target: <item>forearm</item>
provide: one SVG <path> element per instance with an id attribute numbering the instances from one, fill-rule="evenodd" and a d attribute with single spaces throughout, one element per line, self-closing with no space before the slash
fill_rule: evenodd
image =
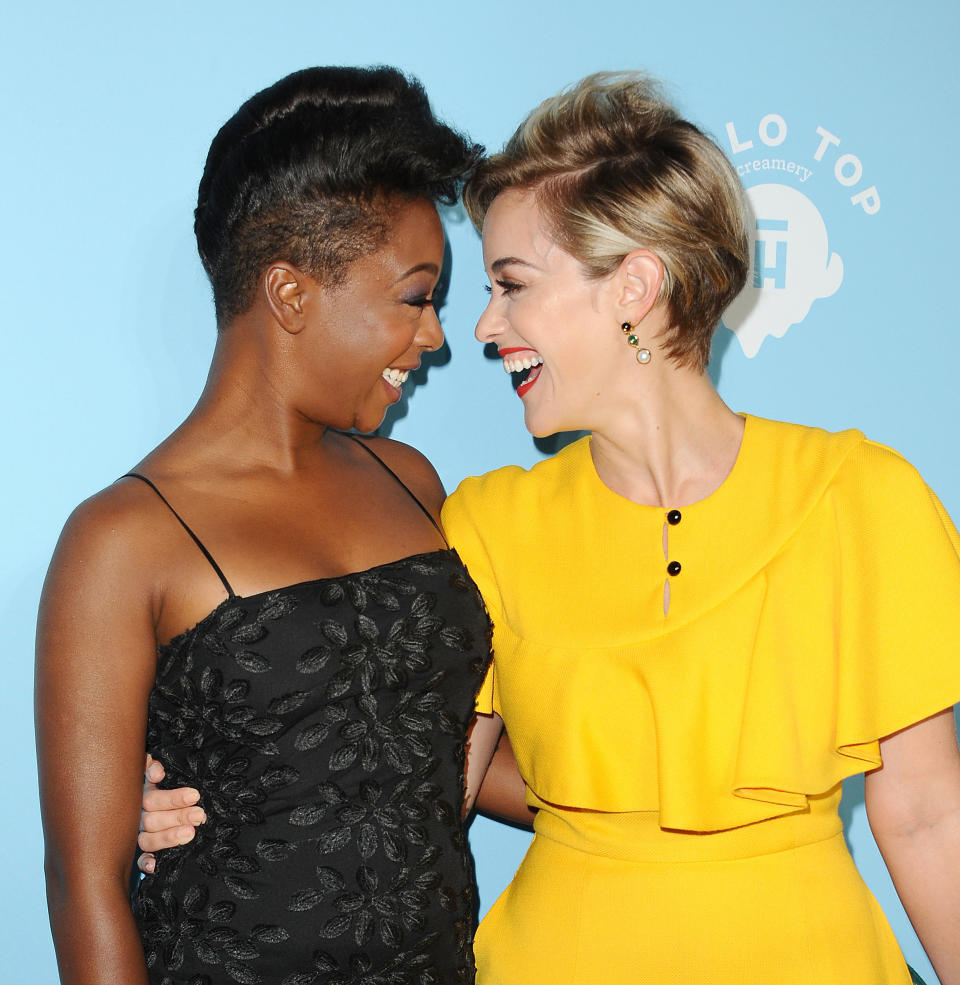
<path id="1" fill-rule="evenodd" d="M 928 825 L 909 831 L 890 833 L 877 832 L 877 840 L 901 900 L 942 985 L 960 985 L 960 810 L 954 810 Z"/>
<path id="2" fill-rule="evenodd" d="M 499 716 L 494 714 L 475 714 L 467 732 L 465 775 L 465 793 L 461 817 L 466 818 L 475 807 L 479 791 L 492 760 L 503 731 L 503 723 Z"/>
<path id="3" fill-rule="evenodd" d="M 62 985 L 147 985 L 145 957 L 131 909 L 130 882 L 137 823 L 138 778 L 135 772 L 130 778 L 95 768 L 104 762 L 92 752 L 84 762 L 92 775 L 104 772 L 107 776 L 100 789 L 80 766 L 69 772 L 51 767 L 53 760 L 69 761 L 67 748 L 56 748 L 47 728 L 41 730 L 41 801 L 45 842 L 45 869 L 48 907 Z M 131 767 L 136 771 L 139 752 L 130 753 Z M 79 738 L 74 745 L 85 751 L 86 746 Z M 110 746 L 123 747 L 129 743 L 118 742 Z"/>
<path id="4" fill-rule="evenodd" d="M 112 879 L 86 877 L 80 873 L 63 874 L 61 867 L 47 864 L 47 896 L 50 919 L 62 985 L 148 985 L 144 954 L 128 898 L 129 876 L 116 873 Z"/>
<path id="5" fill-rule="evenodd" d="M 526 785 L 517 768 L 509 738 L 505 731 L 501 737 L 477 796 L 477 809 L 486 816 L 525 826 L 532 826 L 536 812 L 526 804 Z"/>
<path id="6" fill-rule="evenodd" d="M 881 740 L 882 767 L 866 775 L 865 796 L 868 819 L 900 898 L 943 985 L 960 985 L 960 758 L 952 708 L 944 710 Z"/>

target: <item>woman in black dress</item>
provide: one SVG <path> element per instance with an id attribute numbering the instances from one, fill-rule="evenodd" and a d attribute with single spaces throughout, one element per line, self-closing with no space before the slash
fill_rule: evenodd
<path id="1" fill-rule="evenodd" d="M 200 186 L 195 228 L 201 257 L 212 284 L 219 332 L 209 379 L 196 407 L 183 424 L 129 474 L 79 506 L 65 527 L 45 584 L 38 635 L 38 734 L 50 912 L 62 981 L 69 985 L 263 983 L 455 983 L 472 981 L 473 890 L 463 830 L 465 737 L 487 661 L 489 626 L 478 593 L 436 522 L 443 492 L 432 468 L 416 451 L 395 442 L 349 435 L 374 430 L 422 355 L 443 343 L 433 301 L 443 257 L 443 232 L 434 203 L 452 201 L 480 151 L 433 117 L 421 87 L 392 69 L 327 68 L 299 71 L 248 100 L 213 140 Z M 128 901 L 130 850 L 137 833 L 144 743 L 167 767 L 166 785 L 200 789 L 208 820 L 194 841 L 166 853 Z M 482 775 L 494 741 L 474 730 L 470 770 Z"/>

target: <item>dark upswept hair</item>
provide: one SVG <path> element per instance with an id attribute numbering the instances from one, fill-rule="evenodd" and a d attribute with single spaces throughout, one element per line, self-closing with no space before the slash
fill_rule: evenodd
<path id="1" fill-rule="evenodd" d="M 709 360 L 711 339 L 722 313 L 744 286 L 750 261 L 743 189 L 734 169 L 717 144 L 673 108 L 652 79 L 636 71 L 593 74 L 544 102 L 530 113 L 501 151 L 483 162 L 465 186 L 464 207 L 478 229 L 497 194 L 512 188 L 531 191 L 557 242 L 595 278 L 610 274 L 634 249 L 645 248 L 659 256 L 665 271 L 659 299 L 668 312 L 670 324 L 665 333 L 665 350 L 677 363 L 703 370 Z"/>
<path id="2" fill-rule="evenodd" d="M 437 204 L 454 204 L 462 184 L 482 157 L 482 148 L 435 118 L 421 83 L 392 67 L 315 67 L 295 72 L 249 98 L 219 131 L 211 144 L 199 188 L 194 227 L 201 259 L 212 284 L 218 324 L 221 328 L 252 306 L 260 273 L 271 263 L 283 259 L 330 285 L 340 284 L 350 263 L 375 251 L 388 236 L 390 208 L 399 201 L 425 198 Z"/>

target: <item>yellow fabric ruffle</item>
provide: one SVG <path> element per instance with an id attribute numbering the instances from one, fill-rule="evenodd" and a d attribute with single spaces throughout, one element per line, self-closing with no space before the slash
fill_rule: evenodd
<path id="1" fill-rule="evenodd" d="M 464 481 L 447 502 L 443 516 L 447 533 L 482 591 L 494 624 L 494 664 L 478 697 L 478 710 L 503 715 L 522 773 L 537 798 L 551 804 L 612 812 L 657 810 L 662 829 L 717 831 L 798 811 L 846 777 L 881 765 L 878 740 L 960 700 L 960 541 L 943 508 L 914 469 L 895 453 L 852 432 L 834 434 L 750 417 L 735 469 L 715 494 L 683 510 L 680 524 L 668 528 L 670 559 L 682 562 L 681 574 L 671 579 L 671 611 L 663 613 L 665 509 L 634 504 L 607 489 L 596 474 L 586 438 L 528 471 L 513 467 Z"/>

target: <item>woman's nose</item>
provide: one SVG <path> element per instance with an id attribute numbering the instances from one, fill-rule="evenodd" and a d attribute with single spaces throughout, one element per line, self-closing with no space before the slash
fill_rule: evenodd
<path id="1" fill-rule="evenodd" d="M 416 340 L 421 347 L 429 351 L 435 351 L 443 345 L 444 335 L 436 310 L 431 306 L 424 310 Z"/>
<path id="2" fill-rule="evenodd" d="M 475 336 L 478 341 L 482 343 L 487 343 L 492 341 L 502 333 L 502 320 L 492 312 L 489 303 L 482 313 L 476 325 L 475 332 Z"/>

